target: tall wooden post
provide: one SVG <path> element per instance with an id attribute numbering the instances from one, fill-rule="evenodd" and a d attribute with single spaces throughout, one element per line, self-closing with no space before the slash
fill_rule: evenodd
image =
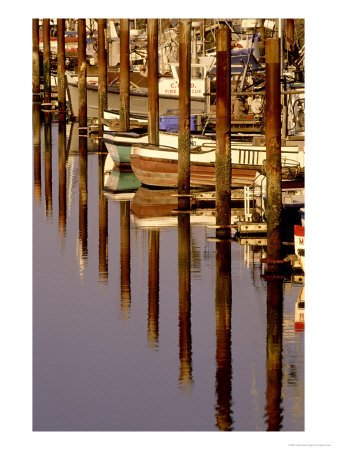
<path id="1" fill-rule="evenodd" d="M 230 234 L 231 214 L 231 177 L 232 173 L 231 160 L 231 34 L 230 30 L 227 26 L 226 28 L 218 28 L 216 36 L 216 69 L 217 73 L 216 82 L 216 159 L 215 163 L 216 173 L 216 224 L 220 226 L 217 230 L 217 235 L 227 236 Z"/>
<path id="2" fill-rule="evenodd" d="M 190 201 L 188 196 L 190 193 L 190 100 L 191 66 L 191 19 L 181 19 L 179 22 L 179 116 L 178 139 L 178 209 L 189 209 Z"/>
<path id="3" fill-rule="evenodd" d="M 158 84 L 158 19 L 148 19 L 147 23 L 148 45 L 148 114 L 148 143 L 157 146 L 159 145 L 159 107 Z"/>
<path id="4" fill-rule="evenodd" d="M 129 51 L 129 19 L 120 19 L 120 125 L 120 131 L 128 131 L 130 128 L 130 74 Z"/>
<path id="5" fill-rule="evenodd" d="M 66 104 L 66 91 L 65 68 L 65 19 L 57 19 L 57 41 L 58 63 L 57 69 L 58 83 L 58 100 L 59 120 L 65 120 Z"/>
<path id="6" fill-rule="evenodd" d="M 78 19 L 78 83 L 79 109 L 78 113 L 79 123 L 79 127 L 87 127 L 87 85 L 86 78 L 87 74 L 86 59 L 86 26 L 85 19 Z"/>
<path id="7" fill-rule="evenodd" d="M 50 65 L 50 19 L 43 19 L 43 72 L 44 94 L 44 103 L 51 103 L 51 88 Z"/>
<path id="8" fill-rule="evenodd" d="M 33 31 L 32 35 L 33 39 L 33 44 L 32 48 L 33 54 L 32 68 L 33 82 L 33 96 L 38 98 L 35 99 L 39 101 L 40 91 L 40 73 L 39 50 L 39 19 L 33 19 L 32 21 Z"/>
<path id="9" fill-rule="evenodd" d="M 106 19 L 98 19 L 98 119 L 99 131 L 102 135 L 102 120 L 104 116 L 104 111 L 107 107 L 107 52 Z"/>
<path id="10" fill-rule="evenodd" d="M 280 87 L 280 42 L 278 38 L 266 39 L 266 166 L 267 188 L 267 234 L 268 258 L 275 260 L 280 260 L 281 256 L 281 218 L 282 204 L 281 175 L 281 110 Z"/>

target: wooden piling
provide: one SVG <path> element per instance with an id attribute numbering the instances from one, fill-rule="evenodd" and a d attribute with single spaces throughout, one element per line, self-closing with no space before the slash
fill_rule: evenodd
<path id="1" fill-rule="evenodd" d="M 57 66 L 58 88 L 58 102 L 59 120 L 64 121 L 66 117 L 66 91 L 65 68 L 65 19 L 57 19 L 57 54 L 58 62 Z"/>
<path id="2" fill-rule="evenodd" d="M 120 125 L 120 131 L 128 131 L 130 128 L 130 74 L 129 51 L 129 19 L 120 19 Z"/>
<path id="3" fill-rule="evenodd" d="M 39 19 L 32 19 L 32 29 L 33 27 L 32 34 L 33 41 L 32 50 L 33 54 L 32 67 L 33 82 L 32 85 L 33 93 L 33 97 L 39 97 L 35 99 L 39 101 L 40 91 L 40 72 L 39 49 Z"/>
<path id="4" fill-rule="evenodd" d="M 266 40 L 266 166 L 267 188 L 267 237 L 268 259 L 281 260 L 281 221 L 282 201 L 281 178 L 281 109 L 280 86 L 280 40 L 277 38 L 271 38 Z"/>
<path id="5" fill-rule="evenodd" d="M 43 19 L 43 73 L 44 95 L 44 103 L 51 103 L 51 87 L 50 64 L 50 19 Z"/>
<path id="6" fill-rule="evenodd" d="M 102 136 L 102 120 L 104 116 L 104 111 L 107 107 L 107 36 L 106 19 L 98 19 L 98 118 L 99 132 Z"/>
<path id="7" fill-rule="evenodd" d="M 190 193 L 190 94 L 191 72 L 191 19 L 181 19 L 179 22 L 179 115 L 178 138 L 178 209 L 189 209 L 190 205 L 190 199 L 188 196 Z"/>
<path id="8" fill-rule="evenodd" d="M 79 125 L 81 127 L 87 127 L 87 83 L 86 78 L 87 74 L 86 57 L 86 26 L 85 19 L 78 19 L 78 99 L 79 109 L 78 113 Z"/>
<path id="9" fill-rule="evenodd" d="M 216 69 L 217 73 L 216 82 L 216 159 L 215 163 L 216 175 L 216 224 L 222 226 L 227 226 L 231 224 L 231 177 L 232 173 L 231 160 L 231 34 L 230 30 L 227 26 L 226 28 L 218 28 L 216 36 Z M 230 234 L 229 228 L 219 228 L 216 235 L 226 236 Z"/>
<path id="10" fill-rule="evenodd" d="M 148 19 L 147 25 L 148 47 L 148 140 L 149 144 L 159 146 L 159 107 L 158 84 L 158 19 Z"/>

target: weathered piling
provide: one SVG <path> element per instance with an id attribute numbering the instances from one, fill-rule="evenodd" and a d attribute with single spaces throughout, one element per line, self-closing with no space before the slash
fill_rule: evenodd
<path id="1" fill-rule="evenodd" d="M 33 102 L 33 134 L 34 156 L 34 201 L 40 203 L 41 201 L 41 140 L 40 135 L 41 131 L 40 126 L 40 102 Z"/>
<path id="2" fill-rule="evenodd" d="M 65 67 L 65 19 L 57 19 L 57 59 L 58 95 L 58 102 L 59 120 L 61 121 L 65 120 L 66 116 L 66 90 Z"/>
<path id="3" fill-rule="evenodd" d="M 107 38 L 106 19 L 98 19 L 98 118 L 99 132 L 102 136 L 102 120 L 104 116 L 104 111 L 107 107 Z"/>
<path id="4" fill-rule="evenodd" d="M 128 131 L 130 128 L 130 74 L 129 51 L 129 19 L 120 19 L 120 121 L 119 125 L 120 127 L 120 131 Z"/>
<path id="5" fill-rule="evenodd" d="M 50 19 L 43 19 L 43 73 L 44 95 L 44 103 L 51 103 L 51 86 L 50 63 Z"/>
<path id="6" fill-rule="evenodd" d="M 231 174 L 232 170 L 231 163 L 231 34 L 230 30 L 227 26 L 226 28 L 218 28 L 216 36 L 216 70 L 217 74 L 216 81 L 216 159 L 215 163 L 216 175 L 216 224 L 221 227 L 217 231 L 217 235 L 226 236 L 230 234 L 230 229 L 226 228 L 231 224 Z"/>
<path id="7" fill-rule="evenodd" d="M 280 88 L 280 42 L 278 38 L 271 38 L 266 40 L 266 166 L 267 188 L 267 230 L 268 258 L 275 260 L 280 260 L 281 256 L 281 220 L 282 202 L 281 179 L 281 111 Z"/>
<path id="8" fill-rule="evenodd" d="M 190 252 L 191 244 L 190 215 L 186 213 L 182 213 L 178 215 L 178 264 L 179 286 L 179 352 L 180 366 L 179 383 L 181 388 L 188 392 L 193 384 L 192 367 L 192 346 L 191 323 L 191 256 Z"/>
<path id="9" fill-rule="evenodd" d="M 131 296 L 131 262 L 130 258 L 131 254 L 130 249 L 130 201 L 121 201 L 120 204 L 120 268 L 121 312 L 123 318 L 130 318 Z"/>
<path id="10" fill-rule="evenodd" d="M 87 127 L 87 83 L 86 78 L 87 74 L 86 55 L 86 26 L 85 19 L 78 19 L 78 96 L 79 112 L 78 110 L 79 127 Z"/>
<path id="11" fill-rule="evenodd" d="M 58 157 L 59 179 L 59 221 L 58 226 L 59 236 L 63 239 L 65 238 L 66 234 L 67 214 L 66 177 L 66 123 L 63 119 L 59 121 L 58 140 Z"/>
<path id="12" fill-rule="evenodd" d="M 33 84 L 32 82 L 33 97 L 36 97 L 34 101 L 39 100 L 40 92 L 40 71 L 39 48 L 39 19 L 32 19 L 32 37 L 33 41 L 32 50 L 33 54 L 32 59 L 32 68 Z"/>
<path id="13" fill-rule="evenodd" d="M 158 19 L 148 19 L 147 23 L 148 51 L 148 128 L 148 143 L 158 146 L 159 144 L 159 107 L 158 84 Z"/>
<path id="14" fill-rule="evenodd" d="M 178 137 L 178 209 L 189 209 L 190 205 L 190 200 L 189 196 L 190 192 L 190 98 L 191 68 L 191 19 L 181 19 L 179 22 L 179 114 Z"/>
<path id="15" fill-rule="evenodd" d="M 233 422 L 232 413 L 232 365 L 231 342 L 232 283 L 231 276 L 231 241 L 221 241 L 216 243 L 216 280 L 215 301 L 216 323 L 216 396 L 217 400 L 216 409 L 216 424 L 219 429 L 225 431 L 231 431 Z"/>
<path id="16" fill-rule="evenodd" d="M 147 335 L 148 339 L 148 346 L 152 348 L 158 347 L 159 327 L 159 255 L 160 233 L 158 229 L 152 229 L 148 231 L 148 331 Z"/>
<path id="17" fill-rule="evenodd" d="M 87 175 L 87 138 L 79 136 L 79 154 L 78 158 L 79 170 L 79 240 L 81 245 L 80 250 L 80 267 L 82 267 L 83 263 L 87 258 L 88 254 L 88 198 Z"/>
<path id="18" fill-rule="evenodd" d="M 283 279 L 271 277 L 267 279 L 267 329 L 266 370 L 266 417 L 267 431 L 279 431 L 282 427 L 282 409 L 281 405 L 282 389 L 282 337 L 283 329 L 282 325 L 283 321 Z"/>
<path id="19" fill-rule="evenodd" d="M 99 210 L 99 282 L 106 282 L 108 279 L 108 203 L 106 198 L 103 193 L 104 181 L 104 163 L 107 156 L 103 154 L 98 154 L 98 188 Z"/>

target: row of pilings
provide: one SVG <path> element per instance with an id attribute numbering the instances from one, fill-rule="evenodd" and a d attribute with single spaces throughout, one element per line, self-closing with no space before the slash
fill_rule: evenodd
<path id="1" fill-rule="evenodd" d="M 267 230 L 269 268 L 271 272 L 281 257 L 281 141 L 280 38 L 271 38 L 266 40 L 265 51 L 266 81 L 266 164 L 267 186 Z M 217 238 L 230 238 L 231 218 L 231 49 L 231 32 L 227 25 L 221 25 L 216 34 L 216 188 Z M 190 207 L 190 96 L 191 70 L 191 19 L 180 19 L 179 24 L 179 115 L 178 138 L 178 210 L 187 212 Z M 158 51 L 158 19 L 148 19 L 148 71 L 149 121 L 148 126 L 149 144 L 159 146 Z M 120 19 L 120 131 L 130 130 L 130 76 L 129 53 L 129 19 Z M 79 106 L 78 112 L 79 128 L 87 129 L 87 87 L 86 34 L 85 19 L 78 19 L 78 84 Z M 102 121 L 104 110 L 107 106 L 107 62 L 106 39 L 106 19 L 98 19 L 98 93 L 99 133 L 102 134 Z M 64 121 L 66 108 L 65 44 L 64 37 L 65 19 L 57 19 L 58 41 L 58 105 L 59 119 Z M 43 105 L 49 105 L 51 100 L 50 65 L 50 19 L 43 19 Z M 33 19 L 33 98 L 40 98 L 39 33 L 39 19 Z"/>

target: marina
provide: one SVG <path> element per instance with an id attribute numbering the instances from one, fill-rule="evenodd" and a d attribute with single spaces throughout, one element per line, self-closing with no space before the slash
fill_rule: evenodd
<path id="1" fill-rule="evenodd" d="M 305 431 L 305 288 L 305 54 L 304 19 L 59 19 L 50 33 L 50 19 L 33 20 L 33 431 Z M 55 89 L 50 86 L 51 72 L 46 60 L 54 64 Z"/>

